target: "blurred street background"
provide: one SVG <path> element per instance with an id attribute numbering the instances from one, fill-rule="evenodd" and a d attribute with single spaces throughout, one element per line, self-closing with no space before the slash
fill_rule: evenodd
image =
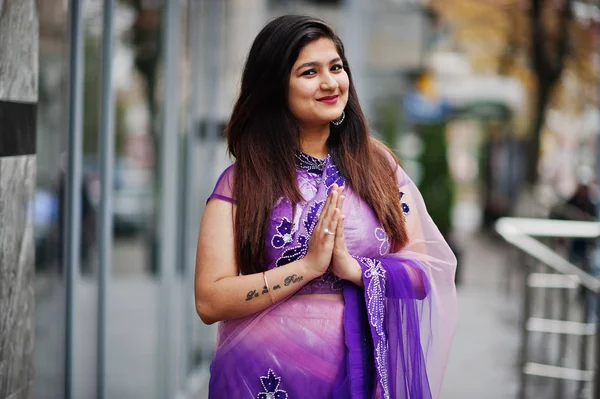
<path id="1" fill-rule="evenodd" d="M 0 349 L 0 398 L 124 398 L 205 398 L 217 327 L 203 325 L 194 310 L 193 275 L 196 239 L 204 205 L 220 173 L 232 162 L 226 155 L 223 132 L 236 97 L 245 58 L 255 35 L 270 18 L 289 13 L 311 14 L 329 22 L 343 39 L 361 102 L 375 135 L 392 147 L 423 195 L 430 214 L 458 256 L 459 322 L 444 385 L 442 399 L 574 398 L 600 399 L 597 303 L 600 284 L 598 205 L 600 26 L 600 2 L 593 0 L 0 0 L 0 28 L 26 3 L 37 9 L 39 45 L 35 188 L 31 204 L 35 246 L 35 276 L 30 287 L 35 292 L 34 343 L 30 352 L 34 378 L 22 392 L 6 373 L 2 343 Z M 110 251 L 100 244 L 102 207 L 107 200 L 101 189 L 107 166 L 111 167 Z M 103 57 L 105 37 L 113 37 L 111 57 Z M 540 227 L 526 218 L 563 221 Z M 81 214 L 66 224 L 65 213 L 74 208 Z M 114 133 L 110 149 L 102 143 L 107 131 Z M 78 239 L 64 243 L 78 223 Z M 62 256 L 64 247 L 78 258 Z M 74 36 L 81 51 L 73 50 Z"/>

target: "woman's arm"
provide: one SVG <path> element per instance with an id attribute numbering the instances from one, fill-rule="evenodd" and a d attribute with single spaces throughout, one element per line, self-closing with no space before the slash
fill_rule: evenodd
<path id="1" fill-rule="evenodd" d="M 229 202 L 218 200 L 210 200 L 207 205 L 202 219 L 198 241 L 195 280 L 195 299 L 197 313 L 205 323 L 210 324 L 219 321 L 243 317 L 263 310 L 272 305 L 271 299 L 264 283 L 262 273 L 240 276 L 235 256 L 233 221 L 235 213 L 235 206 Z M 332 236 L 321 233 L 326 225 L 331 231 L 336 229 L 340 211 L 336 209 L 337 191 L 333 189 L 325 204 L 318 222 L 310 241 L 309 250 L 304 258 L 266 272 L 266 276 L 272 298 L 277 302 L 295 293 L 308 282 L 324 273 L 330 263 L 334 240 Z"/>

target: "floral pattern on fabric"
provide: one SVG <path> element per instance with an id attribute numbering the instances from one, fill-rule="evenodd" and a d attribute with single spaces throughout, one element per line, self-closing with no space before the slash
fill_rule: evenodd
<path id="1" fill-rule="evenodd" d="M 376 228 L 374 233 L 376 238 L 380 243 L 379 254 L 383 256 L 389 253 L 390 247 L 390 241 L 389 237 L 383 228 L 379 227 L 377 228 Z"/>
<path id="2" fill-rule="evenodd" d="M 293 230 L 293 225 L 291 221 L 287 218 L 283 217 L 280 224 L 276 229 L 278 234 L 274 235 L 271 241 L 272 246 L 277 249 L 280 249 L 288 245 L 293 242 L 295 234 L 292 230 Z"/>
<path id="3" fill-rule="evenodd" d="M 313 230 L 317 223 L 318 222 L 319 212 L 326 201 L 316 202 L 316 203 L 310 207 L 306 218 L 304 222 L 304 226 L 309 236 L 312 235 Z"/>
<path id="4" fill-rule="evenodd" d="M 400 191 L 400 197 L 402 209 L 405 219 L 406 221 L 406 217 L 409 215 L 410 211 L 410 208 L 408 204 L 403 200 L 403 198 L 405 194 L 404 192 Z"/>
<path id="5" fill-rule="evenodd" d="M 298 160 L 298 167 L 302 169 L 306 170 L 310 173 L 320 175 L 324 169 L 326 164 L 330 161 L 330 154 L 323 160 L 317 158 L 301 152 L 297 152 L 296 156 Z"/>
<path id="6" fill-rule="evenodd" d="M 269 369 L 267 375 L 268 376 L 261 376 L 260 379 L 264 392 L 260 392 L 257 396 L 257 399 L 287 399 L 288 395 L 286 391 L 279 389 L 279 386 L 281 381 L 281 377 L 276 377 L 276 376 L 272 369 Z"/>
<path id="7" fill-rule="evenodd" d="M 389 351 L 388 340 L 385 330 L 385 299 L 386 283 L 385 276 L 386 272 L 379 260 L 359 257 L 357 259 L 361 265 L 363 272 L 363 276 L 365 287 L 365 292 L 369 323 L 371 328 L 375 352 L 376 367 L 384 398 L 389 399 L 390 397 L 389 389 L 388 366 Z"/>
<path id="8" fill-rule="evenodd" d="M 304 227 L 306 231 L 306 235 L 299 235 L 297 239 L 298 245 L 295 246 L 284 251 L 282 255 L 278 259 L 275 266 L 279 267 L 302 258 L 307 254 L 309 237 L 311 236 L 318 219 L 318 215 L 319 211 L 325 202 L 323 201 L 313 204 L 307 213 L 306 218 L 303 222 Z M 280 241 L 276 240 L 277 235 L 272 238 L 272 243 Z M 286 245 L 293 242 L 294 234 L 291 236 L 292 240 L 288 243 L 283 243 Z M 283 225 L 282 231 L 287 231 L 288 227 Z M 289 224 L 289 229 L 291 232 L 292 226 L 291 221 Z M 286 233 L 281 236 L 283 241 Z M 278 227 L 278 232 L 281 233 L 281 232 Z M 288 219 L 284 217 L 283 219 Z"/>
<path id="9" fill-rule="evenodd" d="M 345 179 L 340 173 L 338 167 L 331 163 L 325 171 L 325 185 L 327 188 L 327 195 L 331 192 L 332 185 L 335 184 L 342 187 L 345 183 Z"/>
<path id="10" fill-rule="evenodd" d="M 284 251 L 282 255 L 278 259 L 275 266 L 279 267 L 287 264 L 302 258 L 307 255 L 308 247 L 308 241 L 305 235 L 300 235 L 298 238 L 299 245 L 293 247 Z"/>

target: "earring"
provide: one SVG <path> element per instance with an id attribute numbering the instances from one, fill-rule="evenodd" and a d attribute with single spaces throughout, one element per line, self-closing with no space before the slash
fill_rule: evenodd
<path id="1" fill-rule="evenodd" d="M 330 122 L 336 126 L 338 126 L 344 121 L 345 117 L 345 111 L 342 111 L 342 113 L 340 117 Z"/>

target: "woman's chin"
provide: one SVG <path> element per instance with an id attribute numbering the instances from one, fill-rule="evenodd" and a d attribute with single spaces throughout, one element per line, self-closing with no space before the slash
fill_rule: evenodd
<path id="1" fill-rule="evenodd" d="M 338 111 L 340 112 L 333 112 L 325 114 L 321 119 L 325 122 L 328 123 L 337 119 L 340 118 L 341 114 L 342 114 L 342 110 Z"/>

